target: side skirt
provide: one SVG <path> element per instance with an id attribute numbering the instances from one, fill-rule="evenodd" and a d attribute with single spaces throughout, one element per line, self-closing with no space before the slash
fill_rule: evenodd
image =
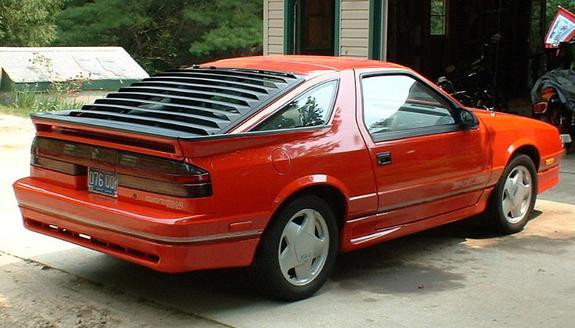
<path id="1" fill-rule="evenodd" d="M 417 221 L 399 225 L 381 227 L 381 223 L 391 212 L 381 213 L 348 221 L 343 228 L 341 238 L 341 250 L 345 252 L 363 248 L 408 235 L 467 218 L 484 212 L 487 206 L 489 198 L 495 187 L 491 187 L 484 190 L 479 200 L 475 205 L 431 217 Z M 370 231 L 366 234 L 366 226 L 368 226 Z"/>

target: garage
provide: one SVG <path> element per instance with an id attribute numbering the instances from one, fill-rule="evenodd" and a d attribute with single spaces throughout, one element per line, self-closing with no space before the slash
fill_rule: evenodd
<path id="1" fill-rule="evenodd" d="M 264 5 L 264 54 L 306 54 L 347 56 L 392 61 L 414 68 L 433 80 L 455 69 L 463 70 L 483 55 L 486 68 L 492 71 L 494 81 L 507 99 L 526 99 L 534 80 L 546 70 L 543 40 L 546 30 L 547 0 L 470 0 L 323 0 L 319 1 L 301 0 L 265 0 Z"/>

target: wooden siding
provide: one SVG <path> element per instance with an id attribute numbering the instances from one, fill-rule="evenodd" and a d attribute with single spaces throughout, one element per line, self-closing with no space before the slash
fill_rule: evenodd
<path id="1" fill-rule="evenodd" d="M 341 7 L 340 42 L 340 55 L 343 56 L 367 58 L 369 53 L 369 11 L 370 7 L 369 0 L 341 0 Z"/>
<path id="2" fill-rule="evenodd" d="M 283 54 L 284 50 L 284 0 L 264 0 L 264 13 L 263 22 L 264 26 L 263 33 L 263 48 L 264 54 Z"/>
<path id="3" fill-rule="evenodd" d="M 339 53 L 341 56 L 360 57 L 367 58 L 369 53 L 369 20 L 370 0 L 341 0 L 340 13 Z M 263 46 L 264 54 L 283 54 L 285 37 L 284 18 L 285 0 L 264 0 L 264 13 Z"/>

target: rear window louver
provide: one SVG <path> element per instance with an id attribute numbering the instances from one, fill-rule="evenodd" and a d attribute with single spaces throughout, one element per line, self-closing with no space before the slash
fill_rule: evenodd
<path id="1" fill-rule="evenodd" d="M 145 133 L 149 130 L 171 132 L 166 135 L 182 137 L 195 137 L 216 135 L 225 133 L 258 110 L 303 81 L 301 77 L 287 73 L 246 69 L 210 68 L 195 68 L 168 71 L 159 73 L 155 76 L 138 81 L 109 94 L 104 98 L 96 100 L 94 104 L 84 105 L 82 109 L 67 111 L 64 115 L 68 117 L 67 122 L 73 118 L 91 125 L 103 125 L 113 127 L 121 127 L 124 123 L 131 130 L 139 130 Z"/>

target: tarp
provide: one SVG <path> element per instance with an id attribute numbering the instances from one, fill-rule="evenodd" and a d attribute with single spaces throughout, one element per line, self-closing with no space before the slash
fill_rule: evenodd
<path id="1" fill-rule="evenodd" d="M 564 103 L 570 110 L 575 111 L 575 71 L 567 69 L 555 69 L 546 73 L 537 80 L 531 91 L 531 97 L 534 104 L 541 101 L 542 90 L 550 87 L 555 89 L 562 103 Z"/>

